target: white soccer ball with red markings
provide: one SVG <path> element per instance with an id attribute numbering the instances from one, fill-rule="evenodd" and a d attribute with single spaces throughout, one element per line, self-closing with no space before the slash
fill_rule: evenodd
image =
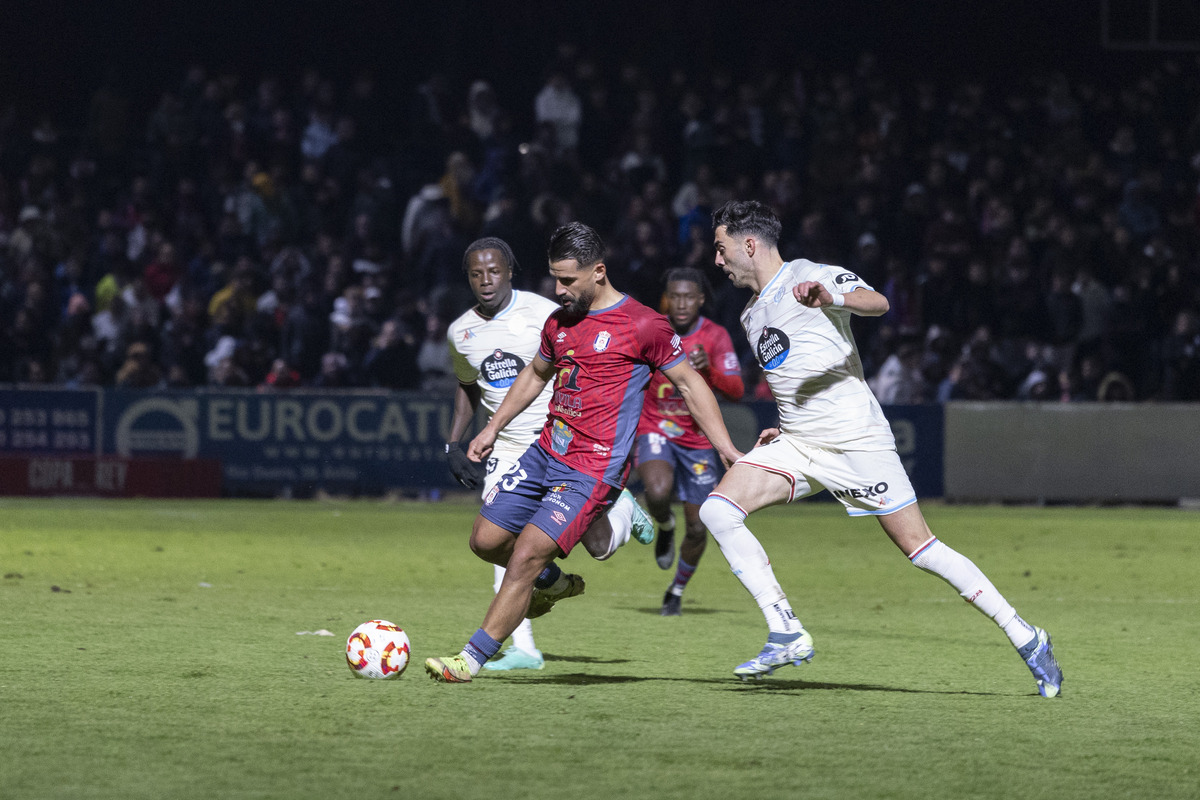
<path id="1" fill-rule="evenodd" d="M 404 673 L 410 659 L 410 642 L 402 628 L 386 620 L 371 620 L 356 627 L 347 640 L 346 659 L 351 671 L 358 677 L 376 679 L 397 679 Z"/>

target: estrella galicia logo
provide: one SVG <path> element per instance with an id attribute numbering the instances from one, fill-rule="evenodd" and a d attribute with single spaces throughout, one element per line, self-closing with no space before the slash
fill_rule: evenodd
<path id="1" fill-rule="evenodd" d="M 847 272 L 842 272 L 835 277 L 835 284 L 842 285 L 847 283 L 859 281 L 859 277 L 853 273 Z"/>
<path id="2" fill-rule="evenodd" d="M 790 351 L 790 341 L 784 332 L 778 329 L 767 327 L 763 331 L 756 348 L 758 360 L 764 369 L 768 370 L 776 368 L 783 364 Z"/>
<path id="3" fill-rule="evenodd" d="M 498 388 L 506 388 L 512 385 L 520 371 L 526 366 L 519 356 L 498 349 L 482 362 L 480 369 L 481 375 L 488 384 Z"/>

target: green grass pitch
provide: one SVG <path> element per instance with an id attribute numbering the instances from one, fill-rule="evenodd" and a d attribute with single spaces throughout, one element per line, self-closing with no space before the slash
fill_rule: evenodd
<path id="1" fill-rule="evenodd" d="M 485 797 L 658 798 L 1197 798 L 1200 789 L 1200 516 L 1180 510 L 925 506 L 934 533 L 976 561 L 1025 618 L 1050 630 L 1065 674 L 1063 697 L 1046 701 L 1000 631 L 940 581 L 910 566 L 871 520 L 851 520 L 834 504 L 804 504 L 761 512 L 749 518 L 818 651 L 812 665 L 784 668 L 758 685 L 737 682 L 730 669 L 757 652 L 767 633 L 760 614 L 712 543 L 685 597 L 683 618 L 663 619 L 656 612 L 670 575 L 655 566 L 649 548 L 632 543 L 604 564 L 579 551 L 565 563 L 588 578 L 587 592 L 534 623 L 548 665 L 540 672 L 486 673 L 470 685 L 437 685 L 423 674 L 422 659 L 456 652 L 478 625 L 491 595 L 491 572 L 465 546 L 475 506 L 464 500 L 436 504 L 8 500 L 0 509 L 0 798 L 462 798 Z M 358 622 L 391 618 L 410 634 L 414 660 L 398 682 L 357 680 L 344 665 L 344 640 Z M 296 635 L 323 628 L 337 636 Z"/>

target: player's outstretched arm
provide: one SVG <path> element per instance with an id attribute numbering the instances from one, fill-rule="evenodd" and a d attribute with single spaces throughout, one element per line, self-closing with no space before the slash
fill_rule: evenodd
<path id="1" fill-rule="evenodd" d="M 715 396 L 701 375 L 684 359 L 674 366 L 662 372 L 672 382 L 684 400 L 691 414 L 727 465 L 730 465 L 743 455 L 733 444 L 723 421 Z"/>
<path id="2" fill-rule="evenodd" d="M 539 395 L 553 374 L 553 366 L 547 362 L 538 354 L 517 376 L 500 406 L 487 424 L 471 442 L 467 451 L 468 458 L 475 461 L 482 461 L 490 453 L 498 433 L 514 418 L 528 407 Z"/>
<path id="3" fill-rule="evenodd" d="M 880 316 L 887 312 L 890 306 L 885 296 L 878 292 L 860 287 L 851 292 L 837 295 L 842 301 L 841 305 L 847 310 L 857 315 L 866 316 Z M 793 294 L 796 300 L 803 305 L 813 308 L 821 308 L 838 305 L 833 294 L 821 283 L 816 281 L 804 281 L 793 287 Z"/>

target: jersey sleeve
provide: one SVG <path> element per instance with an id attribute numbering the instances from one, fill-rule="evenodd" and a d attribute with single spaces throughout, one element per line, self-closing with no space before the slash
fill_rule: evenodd
<path id="1" fill-rule="evenodd" d="M 643 317 L 638 324 L 636 333 L 641 344 L 641 355 L 650 366 L 659 370 L 666 370 L 678 364 L 684 357 L 683 345 L 680 336 L 676 334 L 667 319 L 660 314 L 650 312 Z"/>
<path id="2" fill-rule="evenodd" d="M 853 272 L 840 267 L 825 265 L 820 265 L 820 271 L 817 279 L 833 294 L 846 294 L 861 288 L 873 291 L 873 287 L 868 284 Z"/>
<path id="3" fill-rule="evenodd" d="M 460 353 L 452 338 L 449 342 L 449 347 L 454 373 L 459 383 L 467 385 L 475 384 L 477 382 L 479 375 L 478 371 L 473 368 L 465 356 Z"/>

